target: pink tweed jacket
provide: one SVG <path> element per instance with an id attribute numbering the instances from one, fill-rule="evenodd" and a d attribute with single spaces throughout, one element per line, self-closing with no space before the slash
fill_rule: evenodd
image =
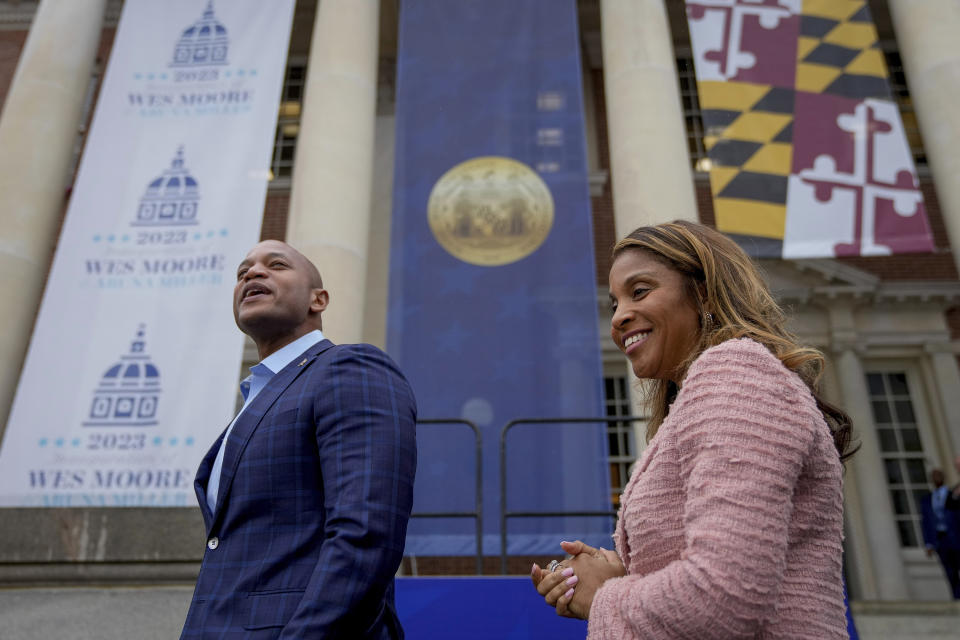
<path id="1" fill-rule="evenodd" d="M 804 383 L 763 346 L 748 339 L 735 339 L 709 349 L 694 361 L 667 418 L 643 454 L 623 494 L 614 541 L 628 575 L 606 581 L 597 592 L 589 615 L 590 640 L 643 638 L 658 639 L 806 638 L 820 640 L 847 637 L 841 575 L 842 510 L 842 468 L 829 430 Z"/>

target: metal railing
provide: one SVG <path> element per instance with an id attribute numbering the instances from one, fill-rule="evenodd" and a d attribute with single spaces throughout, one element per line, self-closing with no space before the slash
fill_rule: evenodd
<path id="1" fill-rule="evenodd" d="M 475 436 L 475 509 L 471 511 L 417 512 L 411 513 L 411 518 L 473 518 L 475 522 L 476 552 L 476 575 L 482 575 L 483 553 L 482 478 L 482 439 L 479 429 L 473 422 L 462 419 L 452 418 L 448 419 L 422 419 L 417 421 L 417 425 L 436 425 L 440 424 L 457 425 L 465 425 L 473 431 Z"/>
<path id="2" fill-rule="evenodd" d="M 605 416 L 603 417 L 556 418 L 532 418 L 516 419 L 509 422 L 502 429 L 500 439 L 499 467 L 500 473 L 500 523 L 501 551 L 500 556 L 501 574 L 506 575 L 507 571 L 507 522 L 509 518 L 554 517 L 616 517 L 616 510 L 578 511 L 507 511 L 507 493 L 506 437 L 509 431 L 516 426 L 529 424 L 538 425 L 549 424 L 553 425 L 564 424 L 588 424 L 642 421 L 648 419 L 640 416 Z"/>

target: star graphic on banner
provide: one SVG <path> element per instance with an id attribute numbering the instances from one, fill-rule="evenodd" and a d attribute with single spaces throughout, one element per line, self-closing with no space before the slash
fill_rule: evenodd
<path id="1" fill-rule="evenodd" d="M 577 315 L 584 309 L 589 309 L 588 313 L 596 313 L 592 311 L 596 306 L 596 295 L 590 290 L 585 288 L 569 287 L 558 285 L 544 287 L 538 291 L 538 309 L 547 314 L 555 315 L 572 314 Z"/>
<path id="2" fill-rule="evenodd" d="M 470 333 L 462 329 L 458 322 L 449 326 L 437 335 L 436 343 L 438 352 L 449 352 L 457 354 L 461 353 L 463 343 L 470 338 Z"/>
<path id="3" fill-rule="evenodd" d="M 422 313 L 423 308 L 423 304 L 411 304 L 403 305 L 398 302 L 391 304 L 387 316 L 387 324 L 388 328 L 395 326 L 401 330 L 406 324 L 408 320 L 415 319 Z"/>
<path id="4" fill-rule="evenodd" d="M 516 349 L 499 353 L 496 359 L 496 364 L 493 369 L 493 379 L 501 382 L 514 383 L 528 374 L 533 361 L 531 356 Z"/>
<path id="5" fill-rule="evenodd" d="M 195 441 L 193 437 L 186 437 L 183 443 L 187 446 L 191 446 L 193 445 Z"/>
<path id="6" fill-rule="evenodd" d="M 589 264 L 577 253 L 577 259 L 565 260 L 551 267 L 552 280 L 565 283 L 576 283 L 575 287 L 584 284 L 589 287 L 596 279 L 596 271 L 594 261 L 590 260 Z M 602 281 L 605 286 L 607 273 L 603 273 Z M 577 250 L 570 247 L 567 251 L 572 252 Z"/>
<path id="7" fill-rule="evenodd" d="M 441 282 L 439 293 L 443 294 L 462 293 L 472 293 L 475 289 L 475 285 L 478 273 L 476 269 L 462 268 L 444 269 L 441 274 Z"/>
<path id="8" fill-rule="evenodd" d="M 75 438 L 71 441 L 71 445 L 76 448 L 80 446 L 81 442 L 80 438 Z"/>
<path id="9" fill-rule="evenodd" d="M 419 265 L 423 263 L 425 257 L 435 252 L 436 246 L 430 241 L 425 241 L 421 239 L 417 233 L 409 233 L 400 247 L 393 248 L 390 252 L 395 253 L 402 263 L 407 267 Z"/>
<path id="10" fill-rule="evenodd" d="M 155 446 L 159 446 L 163 443 L 163 438 L 159 436 L 153 438 L 153 443 Z"/>
<path id="11" fill-rule="evenodd" d="M 497 298 L 500 308 L 497 314 L 497 320 L 503 320 L 511 318 L 518 318 L 525 319 L 529 317 L 531 309 L 535 300 L 525 288 L 500 294 Z"/>

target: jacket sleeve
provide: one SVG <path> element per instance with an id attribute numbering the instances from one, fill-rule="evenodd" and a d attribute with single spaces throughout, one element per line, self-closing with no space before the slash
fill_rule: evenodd
<path id="1" fill-rule="evenodd" d="M 960 484 L 950 488 L 950 492 L 948 494 L 945 506 L 946 510 L 956 511 L 960 511 L 960 497 L 954 497 L 954 492 L 960 492 Z M 957 515 L 960 517 L 960 514 Z"/>
<path id="2" fill-rule="evenodd" d="M 325 393 L 315 399 L 317 443 L 325 502 L 325 533 L 318 560 L 302 600 L 280 638 L 328 638 L 357 636 L 378 622 L 384 612 L 386 595 L 402 558 L 408 519 L 411 511 L 416 460 L 415 426 L 416 408 L 413 393 L 394 363 L 384 354 L 370 345 L 343 345 L 325 374 L 332 381 Z"/>
<path id="3" fill-rule="evenodd" d="M 684 548 L 679 559 L 649 575 L 629 575 L 607 581 L 596 593 L 589 617 L 589 638 L 598 640 L 621 638 L 696 638 L 700 640 L 755 637 L 762 624 L 775 615 L 774 607 L 784 574 L 789 525 L 793 511 L 793 494 L 802 468 L 814 442 L 816 424 L 810 411 L 801 409 L 803 385 L 759 344 L 724 345 L 707 351 L 693 364 L 673 409 L 672 429 L 663 435 L 674 440 L 685 498 L 683 506 Z"/>
<path id="4" fill-rule="evenodd" d="M 932 494 L 928 494 L 921 499 L 921 524 L 922 534 L 925 546 L 932 548 L 937 547 L 937 542 L 932 503 Z"/>

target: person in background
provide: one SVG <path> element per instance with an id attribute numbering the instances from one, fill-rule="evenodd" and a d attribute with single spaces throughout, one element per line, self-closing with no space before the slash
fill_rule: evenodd
<path id="1" fill-rule="evenodd" d="M 539 593 L 561 615 L 588 619 L 589 639 L 747 638 L 768 637 L 823 639 L 847 637 L 842 576 L 842 462 L 852 454 L 850 421 L 845 413 L 824 401 L 817 388 L 825 360 L 819 351 L 801 345 L 785 328 L 786 319 L 749 257 L 731 239 L 703 225 L 680 221 L 637 229 L 615 246 L 609 278 L 613 340 L 625 354 L 637 378 L 649 381 L 647 446 L 623 492 L 615 536 L 616 551 L 593 548 L 579 541 L 560 543 L 570 557 L 549 571 L 534 564 L 531 577 Z"/>
<path id="2" fill-rule="evenodd" d="M 953 507 L 956 509 L 960 509 L 960 481 L 952 488 Z M 957 472 L 958 476 L 960 476 L 960 453 L 954 458 L 954 467 Z"/>
<path id="3" fill-rule="evenodd" d="M 922 530 L 927 556 L 937 555 L 942 565 L 951 589 L 953 598 L 960 599 L 960 513 L 953 508 L 951 490 L 944 484 L 944 475 L 942 469 L 933 469 L 929 477 L 934 487 L 933 491 L 921 499 Z"/>
<path id="4" fill-rule="evenodd" d="M 293 247 L 273 240 L 257 244 L 239 264 L 233 302 L 236 325 L 255 342 L 261 359 L 241 385 L 246 404 L 199 464 L 195 486 L 207 531 L 206 547 L 193 598 L 181 636 L 182 640 L 222 638 L 355 638 L 398 639 L 404 636 L 394 605 L 394 576 L 401 562 L 412 498 L 416 460 L 415 426 L 416 406 L 412 390 L 391 359 L 371 345 L 335 345 L 321 333 L 321 317 L 329 298 L 316 267 Z"/>

